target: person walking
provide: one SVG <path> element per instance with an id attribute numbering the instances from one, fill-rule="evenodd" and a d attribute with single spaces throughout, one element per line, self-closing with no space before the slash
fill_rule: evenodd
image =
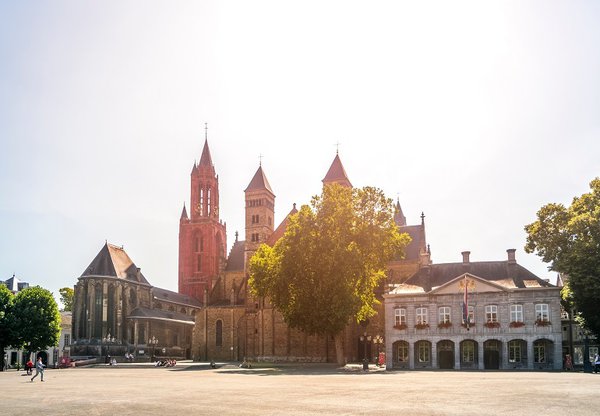
<path id="1" fill-rule="evenodd" d="M 598 373 L 600 370 L 600 356 L 597 352 L 594 357 L 594 373 Z"/>
<path id="2" fill-rule="evenodd" d="M 40 373 L 41 377 L 41 380 L 43 383 L 44 379 L 44 369 L 45 365 L 43 364 L 42 359 L 41 357 L 38 357 L 38 359 L 36 363 L 36 373 L 31 379 L 31 383 Z"/>

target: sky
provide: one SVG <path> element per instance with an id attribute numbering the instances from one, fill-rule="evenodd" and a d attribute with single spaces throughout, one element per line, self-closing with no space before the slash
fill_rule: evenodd
<path id="1" fill-rule="evenodd" d="M 557 276 L 534 254 L 525 254 L 525 225 L 535 221 L 537 210 L 550 201 L 569 205 L 573 197 L 589 191 L 589 182 L 599 175 L 600 137 L 600 3 L 589 1 L 388 1 L 67 1 L 0 1 L 0 281 L 15 277 L 49 289 L 57 296 L 59 287 L 72 286 L 107 241 L 123 247 L 153 286 L 177 291 L 178 227 L 183 204 L 189 205 L 191 168 L 202 152 L 207 122 L 208 141 L 220 185 L 220 216 L 226 223 L 229 249 L 238 231 L 244 239 L 244 190 L 261 164 L 276 196 L 275 223 L 279 223 L 295 204 L 305 204 L 321 190 L 321 181 L 338 151 L 353 186 L 375 186 L 400 203 L 409 224 L 419 224 L 422 211 L 434 263 L 462 262 L 461 251 L 471 251 L 471 261 L 506 260 L 506 249 L 515 248 L 518 263 L 554 283 Z"/>

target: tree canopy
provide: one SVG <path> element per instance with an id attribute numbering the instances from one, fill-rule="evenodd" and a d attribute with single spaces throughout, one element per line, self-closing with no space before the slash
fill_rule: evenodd
<path id="1" fill-rule="evenodd" d="M 72 311 L 73 302 L 74 298 L 74 289 L 69 287 L 64 287 L 59 289 L 60 299 L 60 300 L 63 305 L 63 310 L 66 311 Z"/>
<path id="2" fill-rule="evenodd" d="M 581 315 L 581 323 L 597 336 L 600 336 L 600 316 L 597 311 L 600 303 L 600 178 L 596 178 L 590 182 L 591 192 L 575 197 L 569 207 L 556 203 L 550 203 L 542 207 L 537 213 L 537 221 L 525 226 L 528 235 L 525 250 L 530 253 L 535 252 L 546 262 L 551 263 L 550 269 L 565 274 L 568 279 L 568 287 L 563 292 L 566 301 L 571 302 Z"/>
<path id="3" fill-rule="evenodd" d="M 16 343 L 15 347 L 24 347 L 31 351 L 39 351 L 58 344 L 60 333 L 60 325 L 61 321 L 58 306 L 51 292 L 38 286 L 23 289 L 15 296 L 13 309 L 14 321 L 14 328 L 16 335 Z"/>
<path id="4" fill-rule="evenodd" d="M 4 367 L 4 354 L 5 348 L 15 344 L 15 340 L 13 326 L 13 317 L 12 312 L 14 300 L 14 294 L 4 285 L 0 283 L 0 372 Z"/>
<path id="5" fill-rule="evenodd" d="M 254 295 L 268 298 L 276 309 L 281 312 L 288 325 L 311 334 L 324 334 L 336 336 L 336 351 L 339 363 L 343 360 L 341 341 L 338 336 L 352 318 L 358 322 L 375 314 L 374 306 L 377 301 L 374 290 L 384 277 L 388 260 L 401 253 L 410 240 L 408 234 L 400 234 L 393 218 L 393 203 L 380 190 L 370 187 L 355 189 L 334 184 L 324 186 L 322 195 L 313 197 L 311 204 L 302 206 L 298 213 L 290 217 L 286 232 L 273 247 L 262 244 L 250 261 L 250 274 L 249 285 Z"/>

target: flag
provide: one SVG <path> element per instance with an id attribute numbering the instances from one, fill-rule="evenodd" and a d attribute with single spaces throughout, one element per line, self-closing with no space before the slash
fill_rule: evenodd
<path id="1" fill-rule="evenodd" d="M 468 305 L 468 291 L 467 278 L 465 274 L 464 286 L 464 290 L 463 305 L 463 321 L 466 325 L 467 330 L 471 329 L 470 328 Z"/>

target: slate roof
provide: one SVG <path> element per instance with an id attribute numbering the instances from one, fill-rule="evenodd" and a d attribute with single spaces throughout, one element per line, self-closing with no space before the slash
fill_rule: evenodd
<path id="1" fill-rule="evenodd" d="M 287 229 L 287 226 L 289 222 L 289 217 L 297 213 L 298 211 L 294 202 L 292 209 L 280 224 L 269 237 L 266 242 L 267 245 L 273 246 L 284 234 Z"/>
<path id="2" fill-rule="evenodd" d="M 263 171 L 262 166 L 259 167 L 252 179 L 247 187 L 244 192 L 258 190 L 265 190 L 269 191 L 273 195 L 275 195 L 271 188 L 271 187 Z"/>
<path id="3" fill-rule="evenodd" d="M 244 261 L 245 241 L 235 241 L 230 251 L 229 255 L 225 269 L 227 271 L 244 271 Z"/>
<path id="4" fill-rule="evenodd" d="M 0 283 L 3 283 L 8 289 L 14 293 L 16 293 L 24 289 L 25 288 L 29 287 L 29 283 L 20 281 L 20 280 L 13 275 L 12 277 L 5 281 Z"/>
<path id="5" fill-rule="evenodd" d="M 425 239 L 424 224 L 419 225 L 403 226 L 399 227 L 399 233 L 408 233 L 411 238 L 411 242 L 407 246 L 405 249 L 405 255 L 404 260 L 415 260 L 419 259 L 420 255 L 420 250 L 425 248 Z M 396 259 L 400 261 L 400 258 Z"/>
<path id="6" fill-rule="evenodd" d="M 352 185 L 349 180 L 340 158 L 339 159 L 339 154 L 336 153 L 336 155 L 325 177 L 322 181 L 324 184 L 331 183 L 338 183 L 352 187 Z"/>
<path id="7" fill-rule="evenodd" d="M 107 243 L 105 243 L 101 250 L 90 264 L 84 271 L 81 276 L 107 276 L 141 283 L 150 285 L 149 283 L 127 254 L 123 248 Z"/>
<path id="8" fill-rule="evenodd" d="M 546 281 L 537 277 L 533 273 L 516 263 L 509 263 L 509 261 L 489 261 L 487 262 L 451 263 L 433 264 L 428 267 L 423 267 L 415 274 L 406 280 L 405 284 L 423 287 L 425 291 L 430 291 L 432 288 L 440 286 L 465 273 L 474 275 L 488 281 L 496 283 L 508 288 L 543 287 L 553 287 L 555 286 Z"/>
<path id="9" fill-rule="evenodd" d="M 194 317 L 184 314 L 177 312 L 166 311 L 157 309 L 153 309 L 141 307 L 138 307 L 131 312 L 127 317 L 127 319 L 135 319 L 144 318 L 149 319 L 166 321 L 175 322 L 194 325 L 195 321 Z"/>
<path id="10" fill-rule="evenodd" d="M 152 287 L 152 291 L 154 299 L 170 302 L 192 306 L 197 307 L 201 307 L 202 303 L 196 299 L 192 297 L 182 294 L 168 290 L 156 287 Z"/>

